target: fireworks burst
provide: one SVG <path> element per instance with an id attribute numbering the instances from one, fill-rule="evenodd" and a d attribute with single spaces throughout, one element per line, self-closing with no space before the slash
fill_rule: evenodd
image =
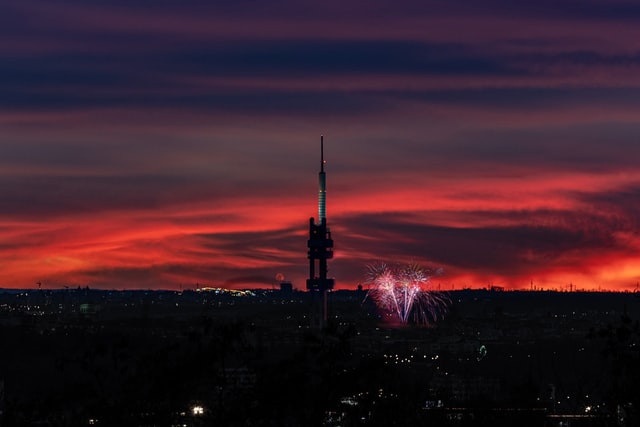
<path id="1" fill-rule="evenodd" d="M 441 318 L 446 310 L 448 300 L 445 295 L 428 289 L 428 284 L 431 276 L 438 273 L 424 268 L 415 263 L 401 266 L 393 266 L 383 263 L 368 266 L 368 273 L 367 282 L 370 286 L 368 293 L 382 311 L 387 315 L 404 324 L 408 323 L 412 318 L 416 323 L 429 324 Z"/>

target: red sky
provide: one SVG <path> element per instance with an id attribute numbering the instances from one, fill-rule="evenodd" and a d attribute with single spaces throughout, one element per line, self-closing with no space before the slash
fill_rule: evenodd
<path id="1" fill-rule="evenodd" d="M 23 0 L 0 5 L 0 287 L 90 286 L 97 288 L 174 288 L 199 284 L 236 287 L 271 286 L 280 272 L 302 290 L 307 269 L 306 240 L 308 217 L 316 215 L 319 134 L 325 134 L 328 182 L 328 217 L 337 249 L 330 269 L 339 287 L 352 288 L 362 281 L 368 263 L 416 261 L 443 270 L 432 282 L 446 288 L 497 286 L 528 289 L 532 281 L 536 287 L 632 290 L 640 279 L 639 201 L 640 191 L 640 6 L 631 1 L 540 1 L 522 6 L 506 1 L 449 1 L 363 2 L 238 1 L 225 6 L 203 1 L 160 2 Z"/>

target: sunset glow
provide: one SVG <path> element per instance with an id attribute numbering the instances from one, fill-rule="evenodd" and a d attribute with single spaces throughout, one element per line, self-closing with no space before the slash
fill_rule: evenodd
<path id="1" fill-rule="evenodd" d="M 195 1 L 134 4 L 117 0 L 99 2 L 26 0 L 0 6 L 3 40 L 0 51 L 0 287 L 17 288 L 79 286 L 122 288 L 271 287 L 280 272 L 299 289 L 304 289 L 308 219 L 316 213 L 319 134 L 324 134 L 327 178 L 327 217 L 335 242 L 335 257 L 330 266 L 337 288 L 354 288 L 364 280 L 366 265 L 376 261 L 415 262 L 444 269 L 433 285 L 446 289 L 495 285 L 511 288 L 634 290 L 640 279 L 640 171 L 640 28 L 636 20 L 640 7 L 622 0 L 569 3 L 565 9 L 548 0 L 520 6 L 504 1 L 477 2 L 409 1 L 401 8 L 393 2 L 328 2 L 305 6 L 293 1 L 224 5 Z"/>

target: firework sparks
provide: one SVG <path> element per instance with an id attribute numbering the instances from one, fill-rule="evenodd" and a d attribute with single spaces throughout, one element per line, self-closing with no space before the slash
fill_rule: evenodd
<path id="1" fill-rule="evenodd" d="M 402 266 L 393 266 L 383 263 L 368 266 L 368 273 L 367 282 L 370 286 L 368 294 L 385 314 L 406 325 L 411 318 L 417 323 L 429 324 L 441 318 L 447 306 L 447 299 L 443 294 L 427 289 L 430 278 L 435 272 L 426 269 L 416 264 L 410 264 Z"/>

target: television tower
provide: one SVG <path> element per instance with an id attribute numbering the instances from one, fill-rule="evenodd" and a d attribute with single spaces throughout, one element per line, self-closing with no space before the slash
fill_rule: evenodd
<path id="1" fill-rule="evenodd" d="M 327 291 L 332 289 L 334 285 L 334 278 L 327 278 L 327 260 L 333 258 L 333 241 L 331 237 L 331 232 L 327 226 L 326 211 L 326 175 L 324 169 L 323 136 L 321 136 L 321 155 L 320 170 L 318 180 L 319 184 L 318 205 L 318 221 L 316 224 L 313 217 L 310 218 L 309 238 L 308 242 L 309 278 L 307 281 L 307 289 L 312 292 L 316 293 L 319 305 L 318 316 L 318 328 L 325 329 L 327 322 Z"/>

